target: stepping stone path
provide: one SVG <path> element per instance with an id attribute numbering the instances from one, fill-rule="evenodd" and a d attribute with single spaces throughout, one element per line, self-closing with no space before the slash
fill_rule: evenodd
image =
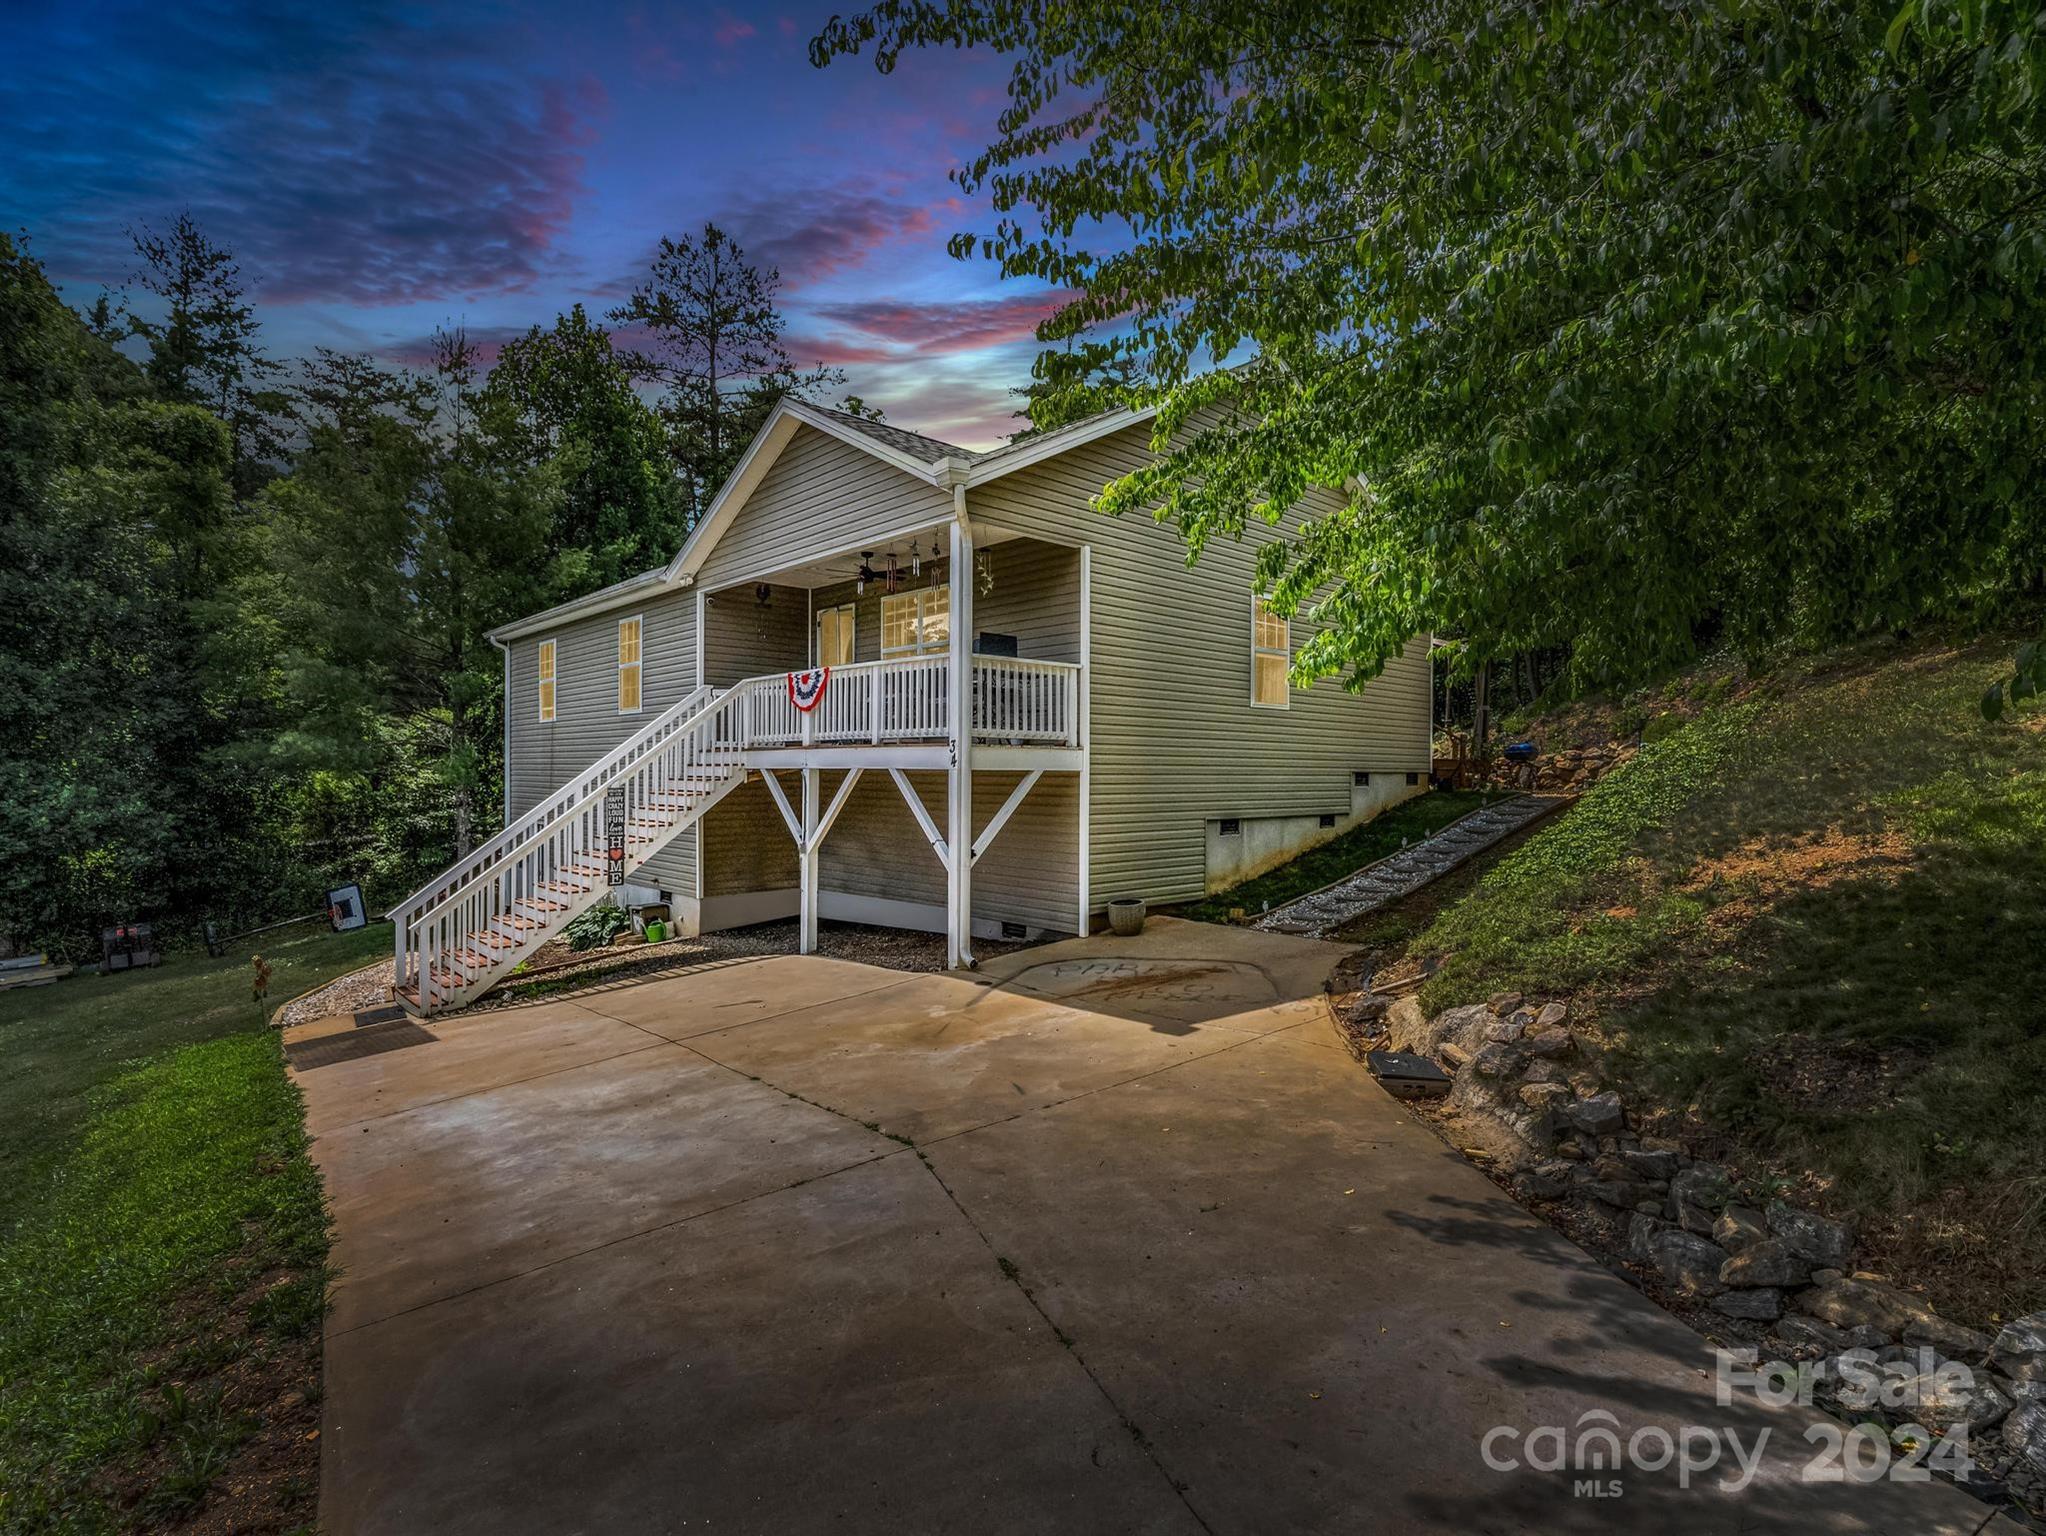
<path id="1" fill-rule="evenodd" d="M 1426 839 L 1385 858 L 1344 879 L 1260 915 L 1252 925 L 1264 930 L 1319 937 L 1357 917 L 1419 889 L 1486 849 L 1575 798 L 1570 795 L 1525 794 L 1476 811 Z"/>

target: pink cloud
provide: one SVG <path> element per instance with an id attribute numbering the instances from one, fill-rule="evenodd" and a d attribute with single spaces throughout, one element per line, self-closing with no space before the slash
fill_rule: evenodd
<path id="1" fill-rule="evenodd" d="M 729 49 L 756 35 L 757 29 L 752 23 L 736 17 L 725 11 L 719 10 L 713 33 L 713 40 L 720 48 Z"/>
<path id="2" fill-rule="evenodd" d="M 892 246 L 926 241 L 935 246 L 943 238 L 939 217 L 956 209 L 956 199 L 925 205 L 841 188 L 817 188 L 768 201 L 751 203 L 716 219 L 732 232 L 754 261 L 777 268 L 790 291 L 864 264 L 877 250 Z"/>
<path id="3" fill-rule="evenodd" d="M 993 299 L 934 305 L 896 299 L 876 299 L 817 306 L 815 313 L 829 322 L 898 347 L 926 354 L 970 351 L 1033 339 L 1038 325 L 1073 296 L 1059 291 L 1017 294 Z"/>

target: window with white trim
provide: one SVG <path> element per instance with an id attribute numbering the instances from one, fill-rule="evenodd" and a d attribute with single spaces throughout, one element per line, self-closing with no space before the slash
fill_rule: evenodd
<path id="1" fill-rule="evenodd" d="M 949 583 L 915 591 L 884 595 L 881 605 L 881 655 L 885 658 L 942 652 L 949 647 L 949 587 Z"/>
<path id="2" fill-rule="evenodd" d="M 550 639 L 539 642 L 537 662 L 537 696 L 538 718 L 541 723 L 552 722 L 556 717 L 556 641 Z"/>
<path id="3" fill-rule="evenodd" d="M 816 641 L 814 665 L 835 667 L 853 664 L 855 656 L 856 606 L 848 603 L 822 609 L 816 613 Z"/>
<path id="4" fill-rule="evenodd" d="M 1259 707 L 1286 709 L 1290 707 L 1287 675 L 1290 662 L 1290 626 L 1288 620 L 1276 613 L 1262 597 L 1254 597 L 1252 635 L 1252 704 Z"/>
<path id="5" fill-rule="evenodd" d="M 638 713 L 641 707 L 641 693 L 643 619 L 637 617 L 622 619 L 618 625 L 618 682 L 617 689 L 618 711 L 622 714 Z"/>

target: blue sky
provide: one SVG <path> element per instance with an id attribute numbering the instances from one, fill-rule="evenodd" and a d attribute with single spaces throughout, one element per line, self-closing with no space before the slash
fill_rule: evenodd
<path id="1" fill-rule="evenodd" d="M 285 358 L 318 344 L 413 359 L 436 324 L 459 323 L 486 344 L 582 302 L 597 314 L 617 303 L 643 269 L 657 239 L 716 222 L 781 274 L 790 348 L 799 364 L 832 362 L 892 421 L 975 447 L 1014 430 L 1008 389 L 1027 381 L 1034 325 L 1054 296 L 945 254 L 949 235 L 990 225 L 986 205 L 963 199 L 947 173 L 992 138 L 1006 71 L 998 59 L 953 52 L 906 56 L 888 77 L 861 58 L 814 70 L 805 50 L 831 7 L 636 3 L 236 4 L 221 0 L 104 4 L 0 0 L 0 209 L 76 304 L 126 280 L 134 265 L 126 229 L 190 212 L 237 255 L 259 303 L 266 345 Z"/>

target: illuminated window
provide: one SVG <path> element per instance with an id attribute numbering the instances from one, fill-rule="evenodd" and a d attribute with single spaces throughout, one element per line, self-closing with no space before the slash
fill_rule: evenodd
<path id="1" fill-rule="evenodd" d="M 619 621 L 618 629 L 618 709 L 620 713 L 637 713 L 641 706 L 641 679 L 642 619 L 636 617 Z"/>
<path id="2" fill-rule="evenodd" d="M 538 718 L 542 723 L 554 721 L 556 715 L 556 641 L 546 640 L 538 644 Z"/>
<path id="3" fill-rule="evenodd" d="M 1252 703 L 1258 707 L 1289 708 L 1289 694 L 1287 676 L 1290 659 L 1290 627 L 1288 621 L 1274 612 L 1262 598 L 1253 598 Z"/>
<path id="4" fill-rule="evenodd" d="M 852 664 L 855 657 L 855 604 L 845 604 L 820 610 L 816 616 L 816 666 L 840 666 Z"/>
<path id="5" fill-rule="evenodd" d="M 945 651 L 949 645 L 949 583 L 932 588 L 883 596 L 881 608 L 882 639 L 881 654 L 886 657 L 926 654 Z"/>

